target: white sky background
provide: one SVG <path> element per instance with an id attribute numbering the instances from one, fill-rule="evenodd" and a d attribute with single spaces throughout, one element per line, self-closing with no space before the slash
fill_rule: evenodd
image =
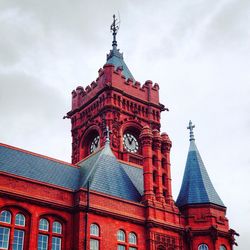
<path id="1" fill-rule="evenodd" d="M 232 0 L 128 1 L 87 1 L 45 0 L 41 1 L 29 0 L 0 0 L 0 141 L 15 146 L 70 162 L 71 146 L 70 121 L 61 119 L 71 108 L 71 91 L 79 85 L 86 86 L 96 79 L 98 70 L 104 64 L 111 45 L 112 36 L 109 30 L 113 13 L 120 12 L 121 26 L 118 35 L 118 46 L 124 54 L 125 61 L 135 78 L 143 84 L 148 78 L 160 84 L 161 102 L 171 110 L 162 114 L 162 130 L 168 133 L 173 142 L 172 155 L 172 173 L 173 193 L 176 200 L 180 188 L 189 144 L 189 136 L 186 128 L 190 119 L 196 124 L 195 133 L 196 142 L 211 179 L 218 193 L 228 208 L 227 215 L 230 220 L 230 226 L 240 233 L 238 250 L 249 250 L 250 192 L 250 132 L 250 14 L 250 0 Z"/>

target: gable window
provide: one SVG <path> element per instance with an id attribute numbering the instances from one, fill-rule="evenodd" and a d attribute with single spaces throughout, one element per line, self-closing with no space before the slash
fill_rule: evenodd
<path id="1" fill-rule="evenodd" d="M 9 249 L 12 244 L 12 249 L 19 250 L 23 250 L 24 248 L 24 241 L 26 230 L 27 230 L 26 225 L 26 220 L 24 214 L 22 214 L 18 208 L 11 208 L 8 210 L 2 210 L 0 213 L 0 249 Z"/>
<path id="2" fill-rule="evenodd" d="M 205 244 L 200 244 L 198 248 L 198 250 L 209 250 L 208 246 Z"/>
<path id="3" fill-rule="evenodd" d="M 56 220 L 52 217 L 47 217 L 49 218 L 41 218 L 39 221 L 39 225 L 38 244 L 38 250 L 62 250 L 62 240 L 63 236 L 62 234 L 63 232 L 62 223 Z"/>
<path id="4" fill-rule="evenodd" d="M 90 225 L 90 250 L 99 250 L 100 248 L 100 230 L 98 225 L 94 223 Z"/>

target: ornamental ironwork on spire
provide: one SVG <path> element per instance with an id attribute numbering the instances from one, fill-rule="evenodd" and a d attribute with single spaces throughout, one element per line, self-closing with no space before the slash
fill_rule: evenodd
<path id="1" fill-rule="evenodd" d="M 118 48 L 117 50 L 117 33 L 119 29 L 119 25 L 120 21 L 118 21 L 114 14 L 113 16 L 113 21 L 110 27 L 111 33 L 112 31 L 113 39 L 112 44 L 112 48 L 107 56 L 107 59 L 106 64 L 110 64 L 114 65 L 116 69 L 119 68 L 123 69 L 122 70 L 122 74 L 127 78 L 125 79 L 130 79 L 134 81 L 136 80 L 134 78 L 123 59 L 123 53 L 120 52 Z"/>
<path id="2" fill-rule="evenodd" d="M 188 140 L 193 141 L 195 140 L 193 130 L 195 128 L 195 124 L 194 126 L 191 120 L 189 122 L 189 126 L 186 128 L 190 130 L 190 139 Z"/>
<path id="3" fill-rule="evenodd" d="M 119 29 L 119 23 L 116 18 L 114 14 L 113 17 L 113 23 L 111 25 L 110 29 L 113 35 L 112 47 L 115 48 L 113 47 L 117 47 L 117 45 L 116 36 Z"/>

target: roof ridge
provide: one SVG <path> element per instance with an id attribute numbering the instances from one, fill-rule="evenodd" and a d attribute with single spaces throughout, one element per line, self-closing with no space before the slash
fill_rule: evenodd
<path id="1" fill-rule="evenodd" d="M 105 145 L 104 147 L 94 154 L 91 155 L 92 157 L 98 153 L 100 153 L 96 160 L 95 161 L 95 162 L 93 166 L 90 170 L 85 179 L 81 184 L 79 181 L 79 188 L 82 187 L 83 187 L 87 184 L 90 179 L 91 183 L 93 180 L 93 178 L 92 178 L 94 174 L 96 171 L 96 167 L 97 163 L 100 158 L 102 154 L 104 149 L 105 149 Z M 87 158 L 90 159 L 90 157 Z M 80 177 L 81 179 L 81 176 Z"/>
<path id="2" fill-rule="evenodd" d="M 8 144 L 0 143 L 0 147 L 4 147 L 14 150 L 24 153 L 29 154 L 33 156 L 45 159 L 59 163 L 70 166 L 70 167 L 79 168 L 77 165 L 72 164 L 68 162 L 63 161 L 52 157 L 47 156 L 34 152 L 14 146 Z"/>

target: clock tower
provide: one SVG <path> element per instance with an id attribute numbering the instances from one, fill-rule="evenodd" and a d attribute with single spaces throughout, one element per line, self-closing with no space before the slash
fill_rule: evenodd
<path id="1" fill-rule="evenodd" d="M 111 131 L 110 140 L 110 146 L 115 156 L 120 160 L 148 168 L 148 173 L 144 177 L 144 183 L 147 187 L 149 197 L 156 196 L 160 200 L 165 199 L 169 200 L 172 199 L 170 179 L 170 165 L 169 154 L 171 146 L 171 142 L 166 134 L 160 135 L 160 118 L 161 112 L 167 110 L 159 101 L 159 85 L 148 80 L 143 84 L 135 80 L 124 60 L 123 55 L 117 47 L 116 35 L 119 28 L 115 16 L 113 16 L 113 22 L 111 26 L 111 30 L 113 35 L 112 48 L 107 56 L 106 62 L 103 67 L 99 69 L 97 79 L 85 88 L 81 86 L 77 87 L 72 93 L 72 109 L 67 114 L 67 118 L 71 118 L 72 130 L 72 163 L 75 164 L 87 157 L 103 146 L 105 142 L 105 136 L 106 126 Z"/>

